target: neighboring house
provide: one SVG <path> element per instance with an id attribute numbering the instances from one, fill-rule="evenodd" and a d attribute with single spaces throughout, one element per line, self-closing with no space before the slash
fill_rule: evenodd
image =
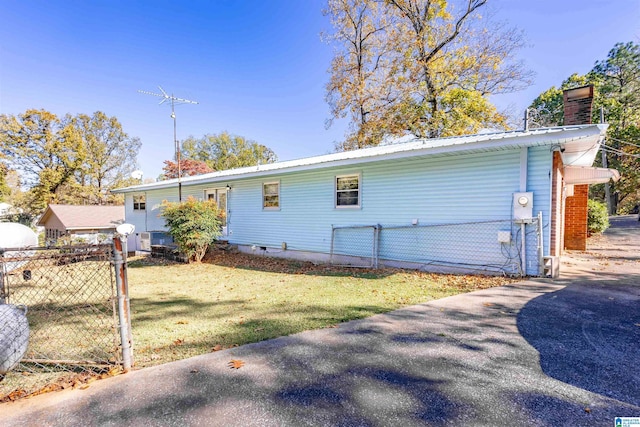
<path id="1" fill-rule="evenodd" d="M 73 242 L 98 243 L 102 240 L 111 237 L 119 224 L 123 224 L 125 217 L 125 210 L 123 206 L 79 205 L 64 205 L 50 204 L 40 218 L 37 225 L 45 227 L 45 239 L 48 244 L 54 244 L 60 237 L 69 236 Z"/>
<path id="2" fill-rule="evenodd" d="M 539 260 L 544 256 L 560 255 L 555 244 L 563 239 L 564 201 L 574 185 L 608 181 L 619 176 L 616 171 L 591 167 L 606 130 L 607 125 L 581 125 L 435 139 L 419 139 L 409 142 L 337 153 L 303 159 L 222 171 L 180 179 L 183 198 L 215 199 L 227 215 L 222 238 L 245 252 L 326 262 L 337 253 L 353 256 L 353 261 L 374 254 L 377 265 L 395 265 L 438 270 L 458 266 L 479 270 L 538 275 L 542 272 Z M 113 190 L 125 195 L 126 221 L 135 225 L 137 236 L 130 236 L 129 248 L 141 249 L 140 232 L 166 230 L 161 214 L 162 200 L 178 201 L 178 179 Z M 441 227 L 429 234 L 428 225 L 504 221 L 493 228 L 471 226 L 446 229 Z M 534 224 L 539 212 L 543 220 L 539 230 Z M 394 227 L 404 231 L 393 234 L 386 232 Z M 523 215 L 532 218 L 511 221 Z M 363 226 L 364 233 L 354 226 Z"/>

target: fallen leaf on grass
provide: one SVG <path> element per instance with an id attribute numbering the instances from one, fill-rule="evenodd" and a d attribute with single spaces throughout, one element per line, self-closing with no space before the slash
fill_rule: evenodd
<path id="1" fill-rule="evenodd" d="M 121 368 L 117 367 L 113 367 L 108 371 L 99 375 L 98 374 L 98 379 L 103 379 L 122 374 L 124 372 Z"/>
<path id="2" fill-rule="evenodd" d="M 234 369 L 239 369 L 244 366 L 245 362 L 244 362 L 241 360 L 231 360 L 228 364 L 229 368 Z"/>
<path id="3" fill-rule="evenodd" d="M 1 401 L 0 399 L 0 403 L 2 403 L 10 401 L 14 401 L 26 396 L 27 396 L 28 393 L 23 389 L 17 389 L 6 395 Z"/>
<path id="4" fill-rule="evenodd" d="M 179 346 L 183 344 L 184 344 L 184 340 L 182 339 L 178 339 L 174 341 L 174 345 Z"/>
<path id="5" fill-rule="evenodd" d="M 189 324 L 189 322 L 185 320 L 179 320 L 181 321 L 177 321 L 176 324 L 184 325 Z"/>
<path id="6" fill-rule="evenodd" d="M 223 349 L 223 346 L 219 344 L 218 344 L 214 346 L 211 350 L 214 352 L 219 351 Z"/>

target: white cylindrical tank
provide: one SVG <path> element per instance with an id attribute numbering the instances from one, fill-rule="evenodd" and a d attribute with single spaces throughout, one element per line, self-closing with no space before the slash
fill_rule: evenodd
<path id="1" fill-rule="evenodd" d="M 0 249 L 13 248 L 23 248 L 34 247 L 38 245 L 38 238 L 35 232 L 28 227 L 18 223 L 0 223 Z M 7 262 L 5 265 L 6 272 L 8 272 L 18 268 L 27 263 L 26 259 L 25 261 L 15 262 Z M 10 251 L 6 253 L 7 258 L 17 253 L 14 251 Z M 31 255 L 31 252 L 23 253 L 26 257 Z"/>
<path id="2" fill-rule="evenodd" d="M 10 304 L 0 304 L 0 378 L 19 363 L 27 350 L 29 338 L 29 326 L 26 314 L 27 310 L 26 305 L 18 306 Z"/>

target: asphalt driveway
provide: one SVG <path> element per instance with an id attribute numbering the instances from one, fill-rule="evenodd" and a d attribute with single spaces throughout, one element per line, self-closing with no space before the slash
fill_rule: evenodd
<path id="1" fill-rule="evenodd" d="M 640 222 L 622 219 L 586 253 L 572 253 L 565 260 L 568 267 L 559 281 L 534 280 L 443 299 L 323 330 L 312 331 L 175 362 L 92 383 L 88 389 L 60 392 L 0 405 L 0 425 L 22 426 L 71 425 L 162 426 L 166 425 L 311 426 L 516 425 L 536 426 L 559 425 L 613 425 L 614 416 L 640 416 Z M 245 362 L 240 369 L 230 369 L 227 364 L 233 359 Z"/>

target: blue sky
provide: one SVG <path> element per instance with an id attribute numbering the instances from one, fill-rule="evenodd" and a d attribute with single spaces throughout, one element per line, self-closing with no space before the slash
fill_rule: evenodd
<path id="1" fill-rule="evenodd" d="M 158 104 L 160 98 L 139 94 L 138 90 L 158 92 L 158 85 L 176 96 L 198 101 L 199 105 L 181 105 L 176 108 L 178 139 L 225 131 L 252 139 L 273 149 L 281 161 L 328 153 L 344 135 L 347 123 L 339 122 L 327 130 L 324 125 L 330 111 L 324 99 L 332 48 L 321 41 L 320 32 L 330 30 L 329 20 L 322 15 L 324 0 L 259 0 L 177 1 L 26 1 L 0 0 L 0 114 L 18 114 L 30 108 L 43 108 L 59 115 L 101 111 L 118 118 L 129 135 L 139 137 L 143 145 L 137 161 L 145 176 L 155 178 L 161 172 L 162 162 L 173 157 L 173 122 L 170 117 L 170 107 Z M 595 61 L 603 59 L 616 42 L 640 41 L 640 0 L 561 0 L 549 1 L 491 0 L 490 4 L 497 17 L 524 31 L 529 45 L 519 55 L 536 74 L 534 86 L 518 93 L 493 98 L 500 108 L 509 108 L 519 114 L 542 91 L 560 82 L 573 72 L 584 73 L 591 69 Z"/>

